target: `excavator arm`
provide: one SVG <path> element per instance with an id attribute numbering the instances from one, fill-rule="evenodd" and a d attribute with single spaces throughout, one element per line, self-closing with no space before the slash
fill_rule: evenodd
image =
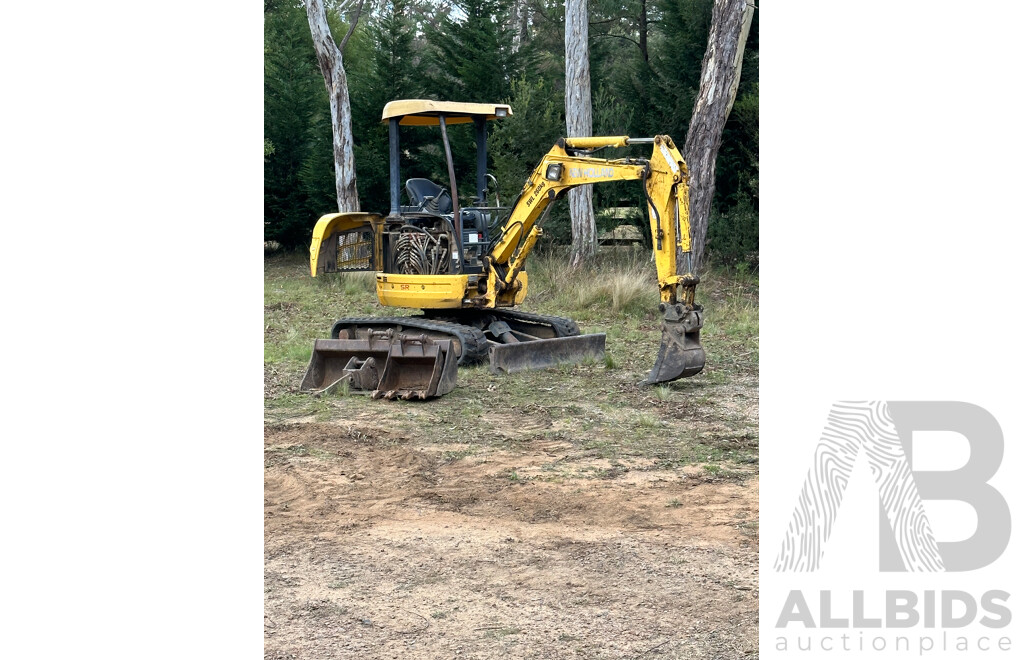
<path id="1" fill-rule="evenodd" d="M 688 195 L 688 174 L 685 161 L 669 136 L 641 139 L 614 136 L 606 137 L 563 138 L 548 152 L 533 172 L 513 206 L 498 238 L 485 259 L 486 284 L 481 307 L 512 305 L 521 286 L 518 277 L 531 251 L 543 233 L 541 224 L 551 203 L 570 189 L 582 185 L 628 180 L 641 180 L 646 195 L 660 293 L 663 337 L 657 360 L 646 382 L 665 382 L 696 374 L 703 369 L 705 358 L 699 335 L 703 322 L 703 308 L 694 301 L 696 285 L 700 282 L 694 273 L 691 258 Z M 609 147 L 623 147 L 640 143 L 654 144 L 650 159 L 631 158 L 611 160 L 591 157 L 592 150 Z"/>
<path id="2" fill-rule="evenodd" d="M 527 257 L 542 234 L 541 221 L 552 202 L 571 189 L 581 185 L 630 180 L 641 180 L 646 195 L 662 303 L 673 305 L 679 302 L 692 306 L 697 279 L 692 272 L 688 210 L 687 168 L 684 161 L 671 139 L 666 136 L 644 139 L 614 136 L 610 137 L 562 138 L 544 157 L 528 179 L 486 261 L 488 276 L 486 307 L 493 307 L 516 290 L 517 277 L 524 267 Z M 654 143 L 651 159 L 602 159 L 585 155 L 593 150 L 606 147 L 622 147 L 640 143 Z"/>

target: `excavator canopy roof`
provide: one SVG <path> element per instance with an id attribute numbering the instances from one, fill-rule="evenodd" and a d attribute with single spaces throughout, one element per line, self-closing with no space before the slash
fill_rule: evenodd
<path id="1" fill-rule="evenodd" d="M 475 118 L 480 117 L 489 120 L 513 115 L 510 106 L 505 104 L 465 103 L 414 99 L 390 101 L 383 109 L 382 122 L 398 117 L 400 125 L 435 126 L 439 124 L 438 116 L 444 115 L 447 124 L 471 123 Z"/>

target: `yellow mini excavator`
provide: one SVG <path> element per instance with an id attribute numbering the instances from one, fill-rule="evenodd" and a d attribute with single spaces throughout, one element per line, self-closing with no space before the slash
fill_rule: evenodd
<path id="1" fill-rule="evenodd" d="M 513 114 L 509 105 L 403 100 L 386 104 L 382 118 L 389 126 L 390 172 L 390 211 L 387 216 L 363 212 L 327 214 L 316 223 L 310 249 L 311 276 L 334 272 L 375 271 L 377 297 L 383 306 L 420 309 L 423 315 L 339 319 L 332 327 L 330 339 L 317 340 L 300 390 L 324 390 L 340 386 L 371 391 L 375 398 L 427 399 L 453 390 L 458 365 L 489 360 L 492 372 L 509 372 L 604 357 L 605 334 L 582 335 L 573 320 L 515 310 L 527 295 L 526 259 L 542 234 L 541 226 L 553 201 L 575 186 L 625 180 L 639 180 L 646 194 L 661 299 L 662 339 L 658 356 L 645 384 L 662 383 L 700 373 L 706 360 L 700 340 L 704 309 L 693 300 L 698 279 L 691 271 L 688 211 L 688 174 L 684 160 L 670 137 L 632 138 L 624 136 L 563 138 L 544 156 L 511 206 L 487 205 L 486 140 L 486 122 Z M 418 177 L 404 181 L 409 205 L 401 205 L 399 128 L 403 126 L 439 126 L 449 177 L 448 188 Z M 460 205 L 447 126 L 472 123 L 476 129 L 476 192 L 469 206 Z M 602 159 L 592 156 L 596 149 L 652 144 L 651 158 Z"/>

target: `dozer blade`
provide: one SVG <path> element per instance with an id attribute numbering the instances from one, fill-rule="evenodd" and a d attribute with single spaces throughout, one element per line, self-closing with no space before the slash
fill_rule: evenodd
<path id="1" fill-rule="evenodd" d="M 588 358 L 599 360 L 604 357 L 605 341 L 605 333 L 533 340 L 492 346 L 490 353 L 490 373 L 511 373 L 531 369 L 539 369 L 566 363 L 577 364 Z"/>
<path id="2" fill-rule="evenodd" d="M 404 334 L 392 343 L 379 384 L 372 394 L 373 398 L 397 399 L 425 399 L 446 394 L 453 390 L 456 382 L 458 360 L 451 339 L 434 339 L 424 335 L 409 336 Z"/>
<path id="3" fill-rule="evenodd" d="M 652 384 L 668 382 L 695 375 L 701 371 L 705 364 L 705 354 L 700 342 L 700 330 L 703 324 L 703 309 L 698 306 L 690 310 L 681 305 L 666 305 L 661 306 L 665 314 L 662 325 L 662 338 L 657 359 L 650 373 L 641 384 Z"/>
<path id="4" fill-rule="evenodd" d="M 336 388 L 346 381 L 353 390 L 374 390 L 380 379 L 380 373 L 391 349 L 392 340 L 391 336 L 372 336 L 366 339 L 321 339 L 315 340 L 311 359 L 300 385 L 300 391 L 324 391 Z"/>

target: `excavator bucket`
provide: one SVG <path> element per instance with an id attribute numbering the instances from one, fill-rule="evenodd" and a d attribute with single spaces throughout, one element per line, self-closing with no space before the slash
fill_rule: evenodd
<path id="1" fill-rule="evenodd" d="M 300 385 L 300 391 L 320 391 L 333 390 L 347 381 L 350 388 L 358 390 L 375 390 L 393 342 L 390 337 L 372 337 L 364 339 L 316 339 L 311 359 Z"/>
<path id="2" fill-rule="evenodd" d="M 425 335 L 411 336 L 401 334 L 399 339 L 393 342 L 379 383 L 372 394 L 373 398 L 397 399 L 425 399 L 446 394 L 455 387 L 458 360 L 450 339 L 433 339 Z"/>
<path id="3" fill-rule="evenodd" d="M 510 373 L 531 369 L 540 369 L 564 363 L 577 364 L 587 359 L 602 360 L 604 355 L 606 337 L 604 333 L 591 334 L 508 343 L 492 346 L 490 353 L 490 372 L 495 373 Z"/>
<path id="4" fill-rule="evenodd" d="M 309 365 L 300 385 L 302 391 L 332 391 L 347 382 L 350 389 L 371 391 L 374 398 L 424 399 L 445 394 L 455 388 L 458 358 L 450 339 L 433 339 L 424 335 L 395 334 L 392 330 L 381 331 L 371 331 L 367 337 L 360 338 L 316 340 Z"/>
<path id="5" fill-rule="evenodd" d="M 690 310 L 680 304 L 672 305 L 662 304 L 662 310 L 665 314 L 662 325 L 662 338 L 656 362 L 650 373 L 642 384 L 654 384 L 668 382 L 695 375 L 701 371 L 705 364 L 705 354 L 700 342 L 700 330 L 703 325 L 703 310 L 699 305 Z"/>

